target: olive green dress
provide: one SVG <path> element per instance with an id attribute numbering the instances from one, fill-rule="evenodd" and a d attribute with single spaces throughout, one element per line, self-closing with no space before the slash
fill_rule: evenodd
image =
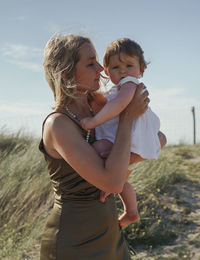
<path id="1" fill-rule="evenodd" d="M 64 159 L 55 159 L 46 153 L 42 139 L 39 147 L 46 159 L 55 195 L 55 199 L 54 206 L 45 228 L 42 238 L 41 245 L 40 260 L 130 260 L 131 258 L 118 222 L 116 207 L 113 194 L 107 197 L 105 203 L 99 202 L 100 190 L 95 187 L 82 178 Z M 92 143 L 95 138 L 91 138 L 88 142 Z M 82 129 L 84 138 L 87 133 Z M 64 114 L 74 120 L 69 114 L 63 113 Z"/>

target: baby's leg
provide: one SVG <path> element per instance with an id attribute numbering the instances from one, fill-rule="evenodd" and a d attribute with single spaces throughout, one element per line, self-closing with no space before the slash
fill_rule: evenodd
<path id="1" fill-rule="evenodd" d="M 131 152 L 130 158 L 129 165 L 133 165 L 132 164 L 140 162 L 145 160 L 147 160 L 143 158 L 139 155 L 135 153 L 133 153 Z"/>
<path id="2" fill-rule="evenodd" d="M 102 139 L 102 140 L 95 141 L 92 145 L 97 153 L 103 158 L 107 158 L 107 157 L 109 154 L 112 148 L 113 144 L 113 143 L 106 139 Z"/>
<path id="3" fill-rule="evenodd" d="M 167 139 L 165 135 L 160 131 L 159 130 L 158 135 L 161 147 L 162 148 L 166 145 L 167 141 Z"/>
<path id="4" fill-rule="evenodd" d="M 130 224 L 137 221 L 139 217 L 138 211 L 137 208 L 136 193 L 130 183 L 126 182 L 124 185 L 122 192 L 120 194 L 124 207 L 124 212 L 121 217 L 120 215 L 119 222 L 122 228 L 124 228 Z"/>

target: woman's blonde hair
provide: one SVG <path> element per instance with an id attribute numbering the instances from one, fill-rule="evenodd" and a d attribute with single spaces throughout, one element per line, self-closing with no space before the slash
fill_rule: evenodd
<path id="1" fill-rule="evenodd" d="M 70 35 L 63 35 L 54 37 L 49 40 L 46 45 L 44 51 L 44 59 L 43 63 L 45 74 L 46 79 L 54 95 L 55 103 L 54 108 L 57 107 L 69 104 L 73 99 L 76 99 L 77 90 L 77 86 L 75 80 L 75 73 L 76 65 L 80 58 L 79 50 L 83 43 L 88 43 L 92 45 L 91 39 L 82 36 L 76 35 Z"/>

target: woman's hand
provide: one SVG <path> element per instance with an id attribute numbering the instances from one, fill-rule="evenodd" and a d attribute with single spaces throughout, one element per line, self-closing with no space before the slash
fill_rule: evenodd
<path id="1" fill-rule="evenodd" d="M 121 114 L 121 117 L 125 117 L 130 120 L 135 120 L 140 116 L 147 110 L 150 100 L 148 97 L 149 94 L 147 90 L 143 93 L 142 93 L 144 86 L 144 84 L 142 83 L 138 85 L 136 89 L 135 94 L 132 100 L 126 108 Z"/>

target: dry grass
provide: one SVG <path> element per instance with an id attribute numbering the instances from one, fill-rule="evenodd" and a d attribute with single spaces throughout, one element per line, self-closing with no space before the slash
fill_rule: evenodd
<path id="1" fill-rule="evenodd" d="M 26 252 L 32 250 L 39 242 L 41 231 L 43 228 L 49 209 L 52 205 L 52 195 L 51 188 L 49 184 L 49 178 L 46 169 L 45 163 L 37 148 L 38 144 L 38 140 L 34 140 L 28 137 L 23 137 L 19 135 L 15 136 L 7 136 L 1 133 L 0 138 L 0 156 L 1 160 L 0 169 L 0 181 L 1 185 L 0 198 L 0 259 L 31 259 L 26 257 Z"/>
<path id="2" fill-rule="evenodd" d="M 140 215 L 140 220 L 135 224 L 130 225 L 124 232 L 129 244 L 130 248 L 133 248 L 139 253 L 132 259 L 198 259 L 196 255 L 200 255 L 200 209 L 199 198 L 200 184 L 199 178 L 200 172 L 200 145 L 192 146 L 181 145 L 164 148 L 158 161 L 146 161 L 135 166 L 131 175 L 130 180 L 137 192 Z M 0 182 L 1 186 L 0 195 L 0 259 L 11 260 L 39 259 L 39 246 L 42 231 L 53 203 L 53 195 L 45 162 L 42 155 L 38 149 L 39 141 L 19 134 L 12 136 L 8 136 L 2 133 L 0 136 Z M 120 212 L 122 210 L 120 201 L 117 199 Z"/>

